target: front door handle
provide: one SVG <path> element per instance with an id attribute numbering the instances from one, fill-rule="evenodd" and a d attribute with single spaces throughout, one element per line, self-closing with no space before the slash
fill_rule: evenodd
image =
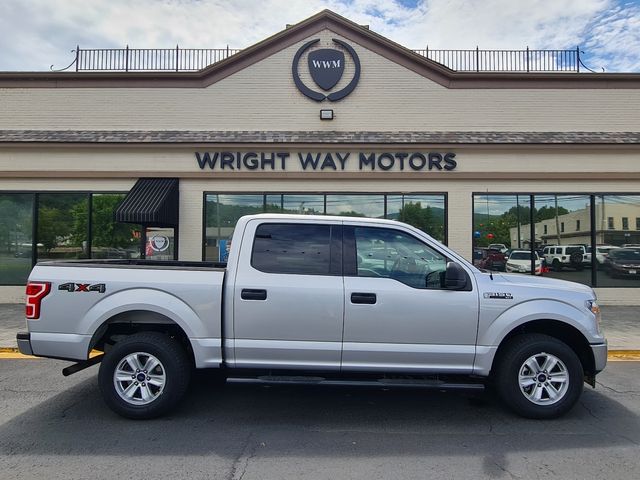
<path id="1" fill-rule="evenodd" d="M 375 304 L 377 301 L 377 297 L 375 293 L 369 293 L 355 292 L 351 294 L 351 303 L 356 304 Z"/>
<path id="2" fill-rule="evenodd" d="M 245 300 L 267 300 L 267 291 L 263 289 L 241 289 L 241 298 Z"/>

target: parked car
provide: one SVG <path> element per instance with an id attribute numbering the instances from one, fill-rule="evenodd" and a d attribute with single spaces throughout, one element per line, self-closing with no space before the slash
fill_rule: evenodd
<path id="1" fill-rule="evenodd" d="M 611 250 L 605 260 L 604 267 L 606 273 L 613 278 L 622 277 L 640 277 L 640 248 L 620 248 Z"/>
<path id="2" fill-rule="evenodd" d="M 621 248 L 616 246 L 610 245 L 601 245 L 596 247 L 596 267 L 599 269 L 603 268 L 606 259 L 608 255 L 611 250 Z M 587 247 L 587 251 L 585 255 L 585 263 L 592 264 L 592 247 Z"/>
<path id="3" fill-rule="evenodd" d="M 506 253 L 508 249 L 505 244 L 499 243 L 496 243 L 488 245 L 488 248 L 494 250 L 498 250 L 503 253 Z"/>
<path id="4" fill-rule="evenodd" d="M 554 246 L 546 246 L 543 250 L 543 252 L 546 264 L 554 271 L 560 271 L 564 268 L 571 268 L 577 270 L 582 270 L 586 261 L 586 248 L 582 245 L 558 245 Z"/>
<path id="5" fill-rule="evenodd" d="M 593 289 L 584 285 L 553 279 L 482 272 L 454 252 L 417 228 L 391 220 L 344 217 L 265 214 L 241 217 L 236 226 L 228 263 L 139 260 L 54 261 L 36 264 L 27 283 L 26 315 L 28 331 L 17 334 L 18 347 L 23 354 L 77 361 L 62 371 L 66 376 L 100 362 L 98 382 L 105 403 L 118 414 L 131 418 L 152 418 L 166 413 L 176 406 L 187 391 L 193 368 L 216 370 L 219 377 L 262 384 L 304 383 L 439 388 L 481 388 L 490 381 L 504 402 L 518 414 L 533 418 L 554 418 L 568 411 L 579 399 L 585 381 L 596 387 L 596 375 L 607 365 L 607 343 L 599 327 L 600 312 Z M 89 358 L 93 349 L 102 353 Z"/>
<path id="6" fill-rule="evenodd" d="M 501 251 L 496 249 L 487 248 L 482 250 L 482 258 L 477 264 L 478 268 L 494 271 L 505 271 L 506 265 L 506 259 L 505 255 Z"/>
<path id="7" fill-rule="evenodd" d="M 513 273 L 531 273 L 531 260 L 534 259 L 535 275 L 542 275 L 542 262 L 536 251 L 532 252 L 528 250 L 512 250 L 506 261 L 506 272 Z"/>

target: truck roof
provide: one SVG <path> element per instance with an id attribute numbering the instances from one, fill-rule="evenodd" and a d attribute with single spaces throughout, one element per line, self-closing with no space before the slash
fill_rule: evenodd
<path id="1" fill-rule="evenodd" d="M 288 221 L 294 220 L 317 221 L 343 221 L 369 223 L 374 223 L 390 225 L 401 225 L 405 226 L 409 225 L 399 221 L 388 219 L 384 219 L 365 217 L 342 216 L 324 215 L 314 215 L 292 214 L 268 213 L 264 213 L 260 214 L 256 214 L 243 216 L 240 220 L 248 221 L 255 219 L 280 219 Z"/>

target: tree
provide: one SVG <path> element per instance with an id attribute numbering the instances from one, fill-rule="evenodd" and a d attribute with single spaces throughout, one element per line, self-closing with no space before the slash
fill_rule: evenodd
<path id="1" fill-rule="evenodd" d="M 442 222 L 435 216 L 431 206 L 422 207 L 421 202 L 408 202 L 399 210 L 399 220 L 422 230 L 437 239 L 444 239 L 444 230 Z"/>

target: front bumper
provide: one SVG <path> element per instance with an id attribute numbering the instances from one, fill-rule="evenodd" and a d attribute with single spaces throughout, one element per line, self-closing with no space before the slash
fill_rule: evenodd
<path id="1" fill-rule="evenodd" d="M 607 359 L 608 349 L 606 339 L 603 344 L 594 344 L 590 345 L 591 347 L 594 359 L 595 374 L 601 372 L 605 367 L 607 363 Z"/>
<path id="2" fill-rule="evenodd" d="M 26 355 L 34 355 L 31 347 L 30 336 L 30 332 L 19 332 L 16 337 L 18 348 L 21 354 Z"/>

